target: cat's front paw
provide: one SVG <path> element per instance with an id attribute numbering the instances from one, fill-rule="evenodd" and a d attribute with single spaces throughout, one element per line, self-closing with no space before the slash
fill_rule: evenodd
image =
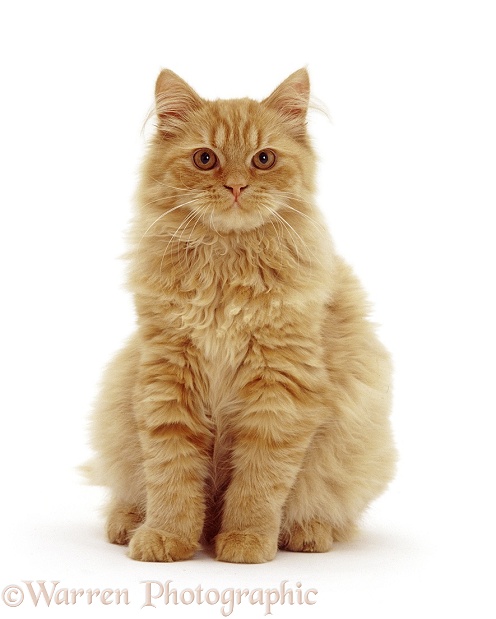
<path id="1" fill-rule="evenodd" d="M 185 560 L 191 558 L 197 549 L 198 544 L 192 542 L 178 537 L 163 531 L 145 526 L 141 526 L 136 532 L 132 538 L 129 547 L 129 556 L 135 560 L 149 562 L 171 562 Z"/>
<path id="2" fill-rule="evenodd" d="M 262 563 L 270 561 L 275 557 L 277 550 L 277 545 L 276 540 L 268 536 L 255 533 L 233 531 L 233 532 L 220 533 L 215 539 L 216 556 L 217 560 L 222 561 L 236 563 L 250 563 L 248 564 Z"/>
<path id="3" fill-rule="evenodd" d="M 301 524 L 294 522 L 287 529 L 282 531 L 279 540 L 279 548 L 296 552 L 326 552 L 330 550 L 333 542 L 333 530 L 330 524 L 314 520 Z"/>

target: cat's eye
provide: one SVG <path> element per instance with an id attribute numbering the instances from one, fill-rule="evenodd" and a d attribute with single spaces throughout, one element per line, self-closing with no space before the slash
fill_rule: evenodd
<path id="1" fill-rule="evenodd" d="M 207 148 L 203 148 L 198 150 L 194 152 L 193 157 L 193 161 L 196 167 L 204 171 L 213 169 L 217 163 L 217 157 L 212 150 Z"/>
<path id="2" fill-rule="evenodd" d="M 268 149 L 264 149 L 256 153 L 253 158 L 252 162 L 255 167 L 259 169 L 266 170 L 270 168 L 275 164 L 276 160 L 276 155 L 273 150 Z"/>

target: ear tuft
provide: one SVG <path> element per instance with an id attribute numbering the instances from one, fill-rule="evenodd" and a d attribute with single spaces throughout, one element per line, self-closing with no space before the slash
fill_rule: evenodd
<path id="1" fill-rule="evenodd" d="M 302 68 L 292 74 L 277 87 L 269 97 L 262 101 L 262 103 L 278 111 L 290 125 L 296 135 L 300 135 L 305 132 L 306 116 L 309 104 L 310 86 L 309 76 L 306 69 Z"/>
<path id="2" fill-rule="evenodd" d="M 156 111 L 159 122 L 159 130 L 166 135 L 175 135 L 186 121 L 190 114 L 201 106 L 202 100 L 192 88 L 181 78 L 169 69 L 162 70 L 157 79 L 155 90 Z"/>

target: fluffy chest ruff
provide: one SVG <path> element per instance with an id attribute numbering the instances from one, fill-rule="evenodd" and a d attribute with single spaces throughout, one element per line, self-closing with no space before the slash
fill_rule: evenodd
<path id="1" fill-rule="evenodd" d="M 274 362 L 266 357 L 291 357 L 293 351 L 300 355 L 305 350 L 315 358 L 307 363 L 315 367 L 321 354 L 320 340 L 326 305 L 330 298 L 332 269 L 323 252 L 317 260 L 315 244 L 311 255 L 281 242 L 281 237 L 272 238 L 266 231 L 257 231 L 235 238 L 206 238 L 195 244 L 158 242 L 156 238 L 145 253 L 137 256 L 132 278 L 139 318 L 141 336 L 147 343 L 147 350 L 167 362 L 172 355 L 191 370 L 200 406 L 210 418 L 216 417 L 223 411 L 231 410 L 238 397 L 236 385 L 250 351 L 250 364 L 255 357 L 262 375 L 268 373 L 262 367 Z M 282 358 L 276 362 L 285 367 L 292 364 L 291 358 Z"/>

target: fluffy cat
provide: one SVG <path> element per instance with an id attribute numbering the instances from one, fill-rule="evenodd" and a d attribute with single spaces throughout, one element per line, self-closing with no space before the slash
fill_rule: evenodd
<path id="1" fill-rule="evenodd" d="M 393 473 L 395 457 L 389 422 L 390 392 L 390 360 L 367 319 L 367 306 L 360 284 L 333 248 L 324 220 L 314 205 L 315 157 L 305 128 L 310 84 L 305 68 L 293 73 L 263 102 L 246 99 L 209 101 L 201 98 L 177 74 L 163 69 L 156 83 L 157 129 L 143 165 L 132 235 L 130 282 L 138 319 L 137 331 L 108 368 L 92 423 L 93 445 L 97 454 L 91 466 L 91 480 L 111 488 L 106 534 L 112 543 L 129 544 L 129 557 L 143 561 L 176 561 L 191 558 L 201 543 L 214 542 L 217 560 L 256 564 L 274 559 L 278 548 L 307 552 L 328 552 L 334 540 L 349 540 L 365 507 L 384 490 Z"/>

